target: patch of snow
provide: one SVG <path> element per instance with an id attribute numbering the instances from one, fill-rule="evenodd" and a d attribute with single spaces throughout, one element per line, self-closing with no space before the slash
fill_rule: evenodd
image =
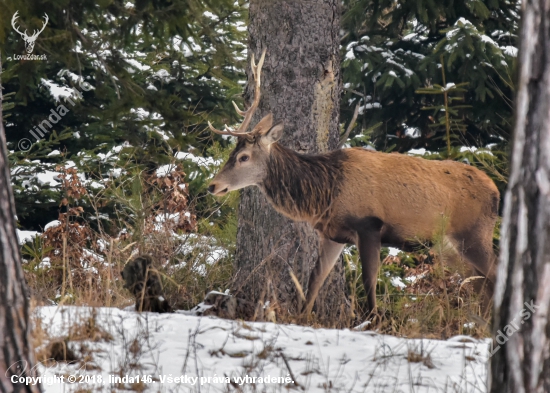
<path id="1" fill-rule="evenodd" d="M 406 287 L 406 284 L 402 281 L 401 277 L 397 277 L 393 276 L 395 277 L 391 277 L 390 281 L 391 283 L 394 287 L 402 289 Z"/>
<path id="2" fill-rule="evenodd" d="M 219 20 L 219 17 L 211 12 L 210 11 L 206 11 L 202 14 L 209 18 L 216 21 Z"/>
<path id="3" fill-rule="evenodd" d="M 160 214 L 156 216 L 155 217 L 155 222 L 160 223 L 165 223 L 170 222 L 174 224 L 178 224 L 179 222 L 179 213 L 174 213 L 168 214 Z M 189 213 L 186 213 L 186 217 L 187 215 Z"/>
<path id="4" fill-rule="evenodd" d="M 388 247 L 389 250 L 389 254 L 387 255 L 396 256 L 402 251 L 400 249 L 392 247 Z"/>
<path id="5" fill-rule="evenodd" d="M 415 282 L 419 279 L 421 279 L 425 277 L 425 274 L 420 274 L 422 275 L 414 275 L 406 277 L 405 278 L 406 281 L 411 284 Z"/>
<path id="6" fill-rule="evenodd" d="M 482 42 L 491 44 L 492 45 L 496 47 L 498 47 L 494 40 L 489 37 L 485 35 L 481 35 L 481 38 Z"/>
<path id="7" fill-rule="evenodd" d="M 49 229 L 49 228 L 53 228 L 58 226 L 62 224 L 61 223 L 59 220 L 54 220 L 45 225 L 44 230 L 45 231 Z"/>
<path id="8" fill-rule="evenodd" d="M 430 154 L 432 153 L 428 151 L 424 148 L 420 148 L 418 149 L 410 149 L 408 152 L 409 155 L 423 155 Z"/>
<path id="9" fill-rule="evenodd" d="M 513 57 L 517 57 L 518 52 L 518 48 L 511 46 L 506 46 L 500 49 L 504 50 L 503 51 L 505 55 Z"/>
<path id="10" fill-rule="evenodd" d="M 87 185 L 92 188 L 95 189 L 101 189 L 105 188 L 105 186 L 104 184 L 97 181 L 90 181 Z"/>
<path id="11" fill-rule="evenodd" d="M 463 146 L 460 148 L 460 152 L 467 152 L 467 151 L 471 152 L 475 154 L 485 154 L 493 156 L 493 154 L 490 150 L 486 149 L 468 146 Z"/>
<path id="12" fill-rule="evenodd" d="M 455 339 L 445 341 L 429 339 L 409 339 L 383 335 L 372 332 L 329 329 L 317 329 L 307 326 L 232 321 L 211 317 L 200 317 L 181 312 L 170 314 L 138 313 L 111 308 L 97 308 L 95 323 L 114 338 L 108 342 L 82 342 L 93 349 L 94 363 L 102 367 L 78 371 L 80 365 L 69 365 L 61 362 L 51 367 L 39 365 L 38 372 L 44 376 L 78 374 L 102 376 L 104 382 L 101 386 L 108 390 L 115 388 L 115 384 L 109 383 L 109 377 L 128 359 L 130 342 L 143 340 L 137 366 L 140 375 L 152 375 L 156 381 L 145 386 L 166 391 L 198 391 L 221 392 L 231 389 L 229 383 L 213 383 L 213 377 L 234 379 L 247 376 L 251 379 L 261 377 L 289 378 L 288 382 L 250 385 L 242 380 L 242 390 L 274 392 L 292 390 L 299 386 L 301 390 L 311 393 L 326 392 L 327 381 L 331 382 L 331 391 L 346 392 L 407 392 L 423 393 L 448 391 L 449 386 L 461 387 L 460 392 L 486 392 L 489 340 Z M 92 308 L 61 306 L 36 307 L 36 315 L 47 329 L 50 337 L 67 335 L 69 327 L 77 320 L 86 321 L 92 313 Z M 411 362 L 407 360 L 411 351 L 428 354 L 430 361 L 429 367 L 423 362 Z M 45 393 L 60 393 L 68 389 L 66 384 L 43 384 Z M 90 382 L 77 385 L 82 390 L 94 390 L 98 388 Z M 167 376 L 182 377 L 179 381 L 167 380 Z"/>
<path id="13" fill-rule="evenodd" d="M 177 152 L 174 157 L 179 160 L 189 160 L 202 167 L 218 166 L 222 164 L 222 160 L 216 160 L 211 157 L 207 157 L 195 156 L 194 154 L 185 152 Z"/>
<path id="14" fill-rule="evenodd" d="M 137 120 L 143 120 L 149 117 L 150 113 L 150 112 L 142 108 L 131 108 L 130 111 L 130 113 L 135 113 L 136 115 Z"/>
<path id="15" fill-rule="evenodd" d="M 167 70 L 163 69 L 160 69 L 153 74 L 153 75 L 155 78 L 160 80 L 165 83 L 169 83 L 170 81 L 174 80 L 174 78 L 170 76 L 170 75 Z"/>
<path id="16" fill-rule="evenodd" d="M 60 185 L 60 183 L 58 177 L 60 174 L 59 172 L 49 171 L 45 171 L 45 172 L 36 174 L 36 179 L 39 184 L 39 185 L 44 186 L 56 187 L 56 186 Z"/>
<path id="17" fill-rule="evenodd" d="M 131 58 L 127 58 L 124 60 L 128 63 L 134 68 L 140 71 L 146 71 L 151 69 L 151 67 L 147 65 L 141 63 L 135 59 Z M 133 73 L 133 70 L 127 70 L 131 73 Z"/>
<path id="18" fill-rule="evenodd" d="M 170 164 L 160 166 L 156 171 L 156 174 L 157 178 L 165 177 L 169 175 L 177 168 L 176 165 Z"/>
<path id="19" fill-rule="evenodd" d="M 122 169 L 123 168 L 114 168 L 109 171 L 111 175 L 115 178 L 117 178 L 121 176 L 123 172 Z"/>
<path id="20" fill-rule="evenodd" d="M 108 250 L 111 244 L 104 239 L 100 238 L 97 240 L 98 250 L 102 252 Z"/>
<path id="21" fill-rule="evenodd" d="M 419 128 L 417 127 L 410 127 L 405 124 L 402 124 L 402 125 L 405 129 L 405 135 L 411 138 L 417 138 L 421 137 L 421 132 Z"/>
<path id="22" fill-rule="evenodd" d="M 16 229 L 16 232 L 19 244 L 22 245 L 29 241 L 32 241 L 35 237 L 40 235 L 40 232 L 34 231 L 22 230 Z"/>
<path id="23" fill-rule="evenodd" d="M 61 86 L 50 80 L 42 79 L 41 80 L 41 84 L 45 86 L 48 90 L 50 94 L 56 102 L 59 102 L 61 98 L 65 99 L 69 98 L 74 99 L 78 98 L 78 96 L 74 90 L 70 88 L 65 86 Z"/>
<path id="24" fill-rule="evenodd" d="M 382 107 L 382 106 L 380 103 L 376 102 L 374 103 L 368 103 L 364 105 L 359 107 L 359 114 L 363 114 L 365 110 L 376 109 L 378 109 Z"/>
<path id="25" fill-rule="evenodd" d="M 353 330 L 358 331 L 362 331 L 366 328 L 371 325 L 371 321 L 369 320 L 367 320 L 358 325 L 353 328 Z"/>
<path id="26" fill-rule="evenodd" d="M 447 83 L 446 85 L 443 89 L 443 91 L 447 91 L 455 87 L 456 86 L 455 83 L 449 82 L 451 83 Z"/>
<path id="27" fill-rule="evenodd" d="M 82 259 L 81 261 L 81 265 L 85 268 L 87 268 L 90 261 L 100 262 L 104 262 L 105 261 L 104 257 L 88 249 L 84 248 L 83 250 L 82 248 L 82 255 L 87 259 Z M 97 273 L 97 269 L 93 268 L 94 273 Z"/>
<path id="28" fill-rule="evenodd" d="M 51 267 L 51 259 L 48 257 L 44 257 L 41 262 L 37 265 L 37 269 L 47 269 Z"/>

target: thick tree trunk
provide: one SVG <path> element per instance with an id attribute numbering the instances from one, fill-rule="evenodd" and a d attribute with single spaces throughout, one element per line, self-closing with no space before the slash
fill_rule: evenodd
<path id="1" fill-rule="evenodd" d="M 494 332 L 496 341 L 493 345 L 491 364 L 490 391 L 494 393 L 550 392 L 550 127 L 550 3 L 539 0 L 527 0 L 522 2 L 523 14 L 520 38 L 518 92 L 516 100 L 516 121 L 511 160 L 511 171 L 505 202 L 502 230 L 500 261 L 495 296 Z"/>
<path id="2" fill-rule="evenodd" d="M 34 373 L 30 371 L 34 365 L 34 356 L 29 337 L 29 301 L 21 264 L 19 246 L 17 240 L 15 221 L 15 206 L 11 187 L 5 133 L 3 126 L 2 109 L 2 88 L 0 80 L 0 392 L 41 392 L 40 385 L 30 386 L 20 383 L 12 384 L 10 376 L 30 376 Z M 0 58 L 0 74 L 2 68 Z"/>
<path id="3" fill-rule="evenodd" d="M 338 0 L 251 0 L 249 11 L 249 52 L 254 53 L 257 60 L 264 47 L 268 50 L 262 72 L 262 99 L 252 124 L 271 111 L 275 121 L 284 120 L 286 129 L 281 143 L 302 153 L 314 153 L 328 151 L 337 147 L 339 132 L 338 128 L 339 98 L 341 88 L 339 50 L 340 7 Z M 301 309 L 302 304 L 289 274 L 289 268 L 297 276 L 305 292 L 310 273 L 318 257 L 318 239 L 311 227 L 302 223 L 294 223 L 275 212 L 257 188 L 246 188 L 241 195 L 236 259 L 237 277 L 234 288 L 253 302 L 277 301 L 281 312 L 293 314 Z M 316 312 L 319 319 L 329 324 L 338 320 L 343 321 L 347 311 L 343 267 L 340 262 L 326 281 L 316 304 Z M 249 85 L 244 100 L 250 102 L 253 87 Z"/>

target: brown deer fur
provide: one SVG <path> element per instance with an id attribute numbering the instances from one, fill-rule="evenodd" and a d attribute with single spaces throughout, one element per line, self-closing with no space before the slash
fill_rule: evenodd
<path id="1" fill-rule="evenodd" d="M 381 244 L 406 249 L 420 241 L 431 240 L 444 224 L 446 236 L 454 248 L 479 273 L 494 283 L 495 257 L 492 247 L 493 230 L 497 219 L 499 193 L 493 181 L 480 170 L 462 163 L 451 161 L 432 161 L 400 154 L 389 154 L 357 148 L 339 150 L 317 155 L 301 155 L 275 142 L 282 136 L 282 124 L 271 127 L 271 118 L 269 114 L 251 134 L 238 137 L 238 142 L 227 163 L 209 186 L 209 191 L 216 195 L 222 195 L 230 191 L 252 185 L 260 187 L 276 210 L 294 220 L 309 222 L 317 231 L 320 237 L 320 257 L 310 277 L 304 312 L 311 312 L 317 293 L 336 262 L 346 243 L 357 245 L 361 257 L 363 282 L 368 295 L 367 306 L 372 310 L 376 307 L 375 292 Z"/>

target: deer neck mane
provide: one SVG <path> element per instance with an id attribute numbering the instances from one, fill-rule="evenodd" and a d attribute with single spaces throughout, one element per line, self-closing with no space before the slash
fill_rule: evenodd
<path id="1" fill-rule="evenodd" d="M 275 142 L 271 147 L 270 155 L 267 164 L 267 173 L 260 187 L 277 210 L 283 214 L 295 220 L 314 221 L 319 219 L 329 212 L 333 200 L 339 192 L 340 186 L 343 180 L 342 165 L 346 158 L 345 152 L 338 150 L 323 154 L 300 154 Z"/>

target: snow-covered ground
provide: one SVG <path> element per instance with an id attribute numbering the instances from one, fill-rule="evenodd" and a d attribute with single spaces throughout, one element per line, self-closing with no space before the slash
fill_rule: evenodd
<path id="1" fill-rule="evenodd" d="M 405 339 L 368 332 L 324 329 L 268 323 L 253 323 L 225 320 L 213 317 L 200 317 L 183 314 L 165 314 L 139 313 L 111 308 L 95 308 L 97 325 L 112 336 L 112 340 L 69 343 L 74 349 L 85 348 L 90 355 L 86 372 L 82 366 L 68 366 L 64 364 L 39 368 L 47 376 L 65 374 L 64 383 L 57 382 L 44 386 L 46 393 L 76 391 L 115 391 L 130 389 L 157 392 L 215 392 L 238 391 L 277 392 L 296 391 L 319 392 L 411 392 L 420 393 L 453 392 L 486 392 L 488 341 L 479 341 L 463 336 L 444 341 L 425 339 Z M 36 309 L 36 314 L 49 337 L 67 336 L 67 328 L 89 318 L 93 311 L 89 308 L 77 307 L 41 307 Z M 140 384 L 117 385 L 108 381 L 112 376 L 133 377 L 140 375 Z M 83 375 L 79 379 L 90 383 L 70 384 L 66 382 L 69 375 Z"/>

